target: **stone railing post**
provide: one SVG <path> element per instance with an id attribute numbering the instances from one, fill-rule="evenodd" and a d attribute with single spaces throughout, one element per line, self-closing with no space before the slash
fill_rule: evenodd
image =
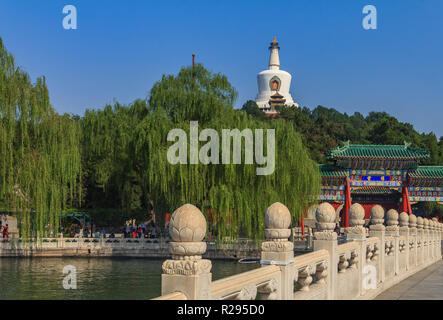
<path id="1" fill-rule="evenodd" d="M 438 241 L 438 222 L 436 220 L 432 219 L 433 229 L 432 233 L 433 232 L 434 250 L 434 260 L 437 260 L 438 258 L 438 251 L 437 253 L 438 243 L 437 245 Z"/>
<path id="2" fill-rule="evenodd" d="M 294 256 L 293 243 L 287 240 L 292 232 L 289 228 L 291 223 L 291 216 L 287 207 L 281 203 L 277 202 L 268 207 L 265 214 L 265 222 L 266 228 L 264 232 L 266 241 L 263 242 L 261 248 L 261 260 L 260 262 L 262 266 L 269 265 L 275 265 L 279 266 L 281 273 L 280 286 L 280 290 L 277 290 L 277 299 L 288 300 L 293 299 L 294 287 L 294 269 L 289 265 L 294 262 Z"/>
<path id="3" fill-rule="evenodd" d="M 375 205 L 375 206 L 371 208 L 370 215 L 371 215 L 370 219 L 370 223 L 369 232 L 370 237 L 377 237 L 380 241 L 380 246 L 379 250 L 380 252 L 378 262 L 378 268 L 379 278 L 380 282 L 384 282 L 385 278 L 385 230 L 384 221 L 385 211 L 383 207 L 379 205 Z"/>
<path id="4" fill-rule="evenodd" d="M 398 228 L 399 221 L 398 223 L 399 216 L 398 212 L 394 209 L 391 209 L 386 212 L 385 219 L 386 229 L 386 234 L 390 236 L 395 236 L 393 237 L 399 236 L 399 226 Z"/>
<path id="5" fill-rule="evenodd" d="M 355 203 L 351 205 L 349 212 L 349 221 L 350 227 L 345 229 L 346 236 L 348 240 L 358 240 L 362 241 L 366 240 L 366 230 L 363 226 L 365 222 L 364 218 L 365 214 L 364 208 L 358 203 Z"/>
<path id="6" fill-rule="evenodd" d="M 423 224 L 424 234 L 424 240 L 426 244 L 425 248 L 424 257 L 424 258 L 427 263 L 431 260 L 430 253 L 431 249 L 430 238 L 429 219 L 428 218 L 424 218 Z"/>
<path id="7" fill-rule="evenodd" d="M 411 214 L 409 217 L 409 239 L 410 243 L 412 243 L 409 247 L 409 255 L 413 255 L 413 258 L 412 264 L 411 266 L 411 262 L 409 266 L 411 269 L 416 267 L 417 265 L 417 253 L 418 255 L 417 248 L 417 218 L 415 215 Z"/>
<path id="8" fill-rule="evenodd" d="M 417 265 L 419 266 L 423 264 L 424 262 L 424 231 L 423 226 L 424 222 L 423 218 L 419 216 L 418 218 L 417 216 L 417 237 L 416 239 L 418 248 L 417 257 Z"/>
<path id="9" fill-rule="evenodd" d="M 436 256 L 435 253 L 435 242 L 436 244 L 435 237 L 435 232 L 434 223 L 432 219 L 429 220 L 429 225 L 430 243 L 431 243 L 430 248 L 430 252 L 431 260 L 434 261 Z"/>
<path id="10" fill-rule="evenodd" d="M 399 222 L 400 226 L 399 231 L 400 236 L 404 237 L 405 238 L 404 243 L 405 252 L 406 258 L 405 256 L 406 262 L 406 270 L 409 270 L 409 242 L 409 217 L 408 213 L 404 212 L 401 212 L 399 216 Z"/>
<path id="11" fill-rule="evenodd" d="M 399 275 L 399 233 L 398 220 L 399 216 L 398 212 L 394 209 L 391 209 L 386 212 L 385 220 L 386 226 L 386 231 L 387 235 L 394 237 L 394 247 L 395 271 L 395 275 Z"/>
<path id="12" fill-rule="evenodd" d="M 441 259 L 441 249 L 440 230 L 440 224 L 436 218 L 433 218 L 434 226 L 434 230 L 435 248 L 435 259 L 437 260 Z"/>
<path id="13" fill-rule="evenodd" d="M 345 232 L 347 240 L 358 241 L 359 245 L 358 255 L 360 256 L 357 267 L 359 276 L 358 282 L 359 290 L 360 295 L 364 295 L 364 292 L 362 284 L 363 282 L 363 267 L 364 261 L 366 257 L 366 243 L 365 245 L 366 237 L 366 228 L 363 227 L 365 222 L 365 210 L 359 203 L 355 203 L 351 205 L 349 212 L 349 221 L 350 227 L 346 228 Z"/>
<path id="14" fill-rule="evenodd" d="M 439 260 L 441 256 L 441 254 L 439 256 L 439 250 L 438 252 L 439 248 L 441 253 L 440 245 L 440 225 L 437 219 L 435 218 L 434 222 L 435 238 L 436 246 L 435 250 L 436 254 L 436 260 Z"/>
<path id="15" fill-rule="evenodd" d="M 317 230 L 314 234 L 314 250 L 319 250 L 324 249 L 329 252 L 330 264 L 328 268 L 328 299 L 336 299 L 337 295 L 337 284 L 338 264 L 337 235 L 334 231 L 336 218 L 336 213 L 331 204 L 325 202 L 319 205 L 316 210 L 316 226 Z"/>
<path id="16" fill-rule="evenodd" d="M 436 245 L 436 258 L 437 260 L 441 259 L 441 249 L 440 232 L 440 224 L 437 219 L 435 222 L 434 220 L 435 225 L 435 229 Z"/>
<path id="17" fill-rule="evenodd" d="M 428 226 L 429 240 L 429 255 L 430 261 L 434 261 L 435 255 L 435 248 L 434 229 L 434 225 L 432 219 L 429 219 L 428 222 L 429 222 Z"/>
<path id="18" fill-rule="evenodd" d="M 181 292 L 186 295 L 187 299 L 194 300 L 204 300 L 211 299 L 211 284 L 212 278 L 211 269 L 212 265 L 210 260 L 202 259 L 202 255 L 206 250 L 206 242 L 202 241 L 206 233 L 206 221 L 200 210 L 196 207 L 190 204 L 185 204 L 176 210 L 173 214 L 169 223 L 169 233 L 172 239 L 169 245 L 169 250 L 172 255 L 172 259 L 165 261 L 162 266 L 162 295 L 177 292 Z"/>
<path id="19" fill-rule="evenodd" d="M 436 218 L 433 218 L 431 222 L 432 222 L 433 228 L 433 254 L 434 260 L 437 260 L 439 257 L 437 249 L 439 248 L 438 241 L 438 222 Z"/>

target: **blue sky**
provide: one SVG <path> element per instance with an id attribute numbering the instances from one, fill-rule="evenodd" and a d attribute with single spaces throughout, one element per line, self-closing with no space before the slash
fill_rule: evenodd
<path id="1" fill-rule="evenodd" d="M 293 77 L 291 91 L 293 97 L 300 105 L 312 108 L 320 104 L 350 114 L 359 111 L 365 115 L 370 111 L 386 111 L 402 121 L 412 123 L 419 132 L 434 132 L 438 137 L 443 135 L 443 0 L 363 1 L 358 0 L 240 1 L 214 1 L 210 0 L 178 1 L 120 1 L 0 0 L 0 34 L 9 51 L 15 55 L 17 64 L 29 73 L 34 81 L 40 75 L 46 75 L 52 104 L 58 111 L 82 115 L 86 108 L 100 108 L 116 99 L 124 104 L 147 96 L 151 87 L 164 74 L 177 73 L 180 67 L 191 64 L 192 52 L 196 52 L 196 60 L 212 71 L 224 73 L 239 92 L 238 107 L 257 94 L 256 74 L 267 67 L 269 42 L 276 36 L 280 44 L 281 68 L 291 73 Z M 377 7 L 377 30 L 363 30 L 362 25 L 362 9 L 367 3 Z M 78 30 L 63 30 L 63 7 L 69 4 L 77 7 Z"/>

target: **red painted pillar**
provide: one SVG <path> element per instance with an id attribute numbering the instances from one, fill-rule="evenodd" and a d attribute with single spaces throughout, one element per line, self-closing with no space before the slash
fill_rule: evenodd
<path id="1" fill-rule="evenodd" d="M 301 226 L 302 236 L 306 235 L 305 234 L 304 223 L 304 218 L 303 216 L 301 222 Z"/>
<path id="2" fill-rule="evenodd" d="M 343 210 L 344 208 L 344 220 L 343 227 L 347 228 L 348 226 L 349 228 L 349 210 L 351 206 L 351 199 L 350 186 L 349 177 L 346 178 L 345 193 L 345 204 Z"/>
<path id="3" fill-rule="evenodd" d="M 402 201 L 401 212 L 406 212 L 408 213 L 408 194 L 407 185 L 405 184 L 402 188 Z"/>
<path id="4" fill-rule="evenodd" d="M 408 185 L 409 185 L 408 180 L 405 180 L 402 189 L 402 202 L 401 211 L 404 212 L 409 213 L 409 215 L 412 214 L 412 211 L 409 198 Z"/>
<path id="5" fill-rule="evenodd" d="M 406 197 L 406 203 L 409 215 L 413 214 L 412 213 L 412 210 L 410 202 L 409 195 L 407 187 L 404 189 L 406 189 L 405 193 Z"/>
<path id="6" fill-rule="evenodd" d="M 305 234 L 304 225 L 304 217 L 302 217 L 298 224 L 298 227 L 302 228 L 301 229 L 302 236 L 306 235 Z M 304 240 L 304 238 L 301 239 Z"/>
<path id="7" fill-rule="evenodd" d="M 405 207 L 406 202 L 405 187 L 406 186 L 402 186 L 402 201 L 400 206 L 399 207 L 399 211 L 402 212 L 406 212 L 406 205 Z"/>

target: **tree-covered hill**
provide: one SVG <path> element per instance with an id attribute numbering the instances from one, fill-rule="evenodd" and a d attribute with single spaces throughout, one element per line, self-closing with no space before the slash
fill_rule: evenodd
<path id="1" fill-rule="evenodd" d="M 341 113 L 335 109 L 319 106 L 314 109 L 285 107 L 280 112 L 280 117 L 294 124 L 297 131 L 303 136 L 305 145 L 308 149 L 312 158 L 320 163 L 325 163 L 326 161 L 324 154 L 331 149 L 341 145 L 345 141 L 349 141 L 353 144 L 404 144 L 404 142 L 410 143 L 415 147 L 423 148 L 431 153 L 431 157 L 422 163 L 425 165 L 443 165 L 443 137 L 437 138 L 434 133 L 418 133 L 411 124 L 400 122 L 394 117 L 385 112 L 370 112 L 366 117 L 357 111 L 352 115 Z M 254 116 L 261 118 L 264 116 L 258 113 L 258 107 L 253 101 L 249 101 L 244 104 L 242 109 Z"/>

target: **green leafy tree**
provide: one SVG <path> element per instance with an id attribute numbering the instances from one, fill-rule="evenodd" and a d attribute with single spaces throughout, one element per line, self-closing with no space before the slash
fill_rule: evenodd
<path id="1" fill-rule="evenodd" d="M 75 200 L 81 200 L 81 164 L 79 135 L 80 129 L 78 122 L 68 115 L 58 115 L 50 105 L 48 92 L 44 76 L 37 79 L 36 84 L 32 84 L 28 75 L 15 65 L 13 56 L 8 53 L 0 37 L 0 198 L 5 205 L 6 209 L 17 213 L 20 225 L 21 236 L 26 239 L 37 235 L 38 231 L 41 236 L 45 235 L 48 223 L 54 235 L 58 230 L 60 212 L 69 206 L 77 204 Z"/>
<path id="2" fill-rule="evenodd" d="M 266 120 L 266 115 L 261 111 L 255 101 L 249 100 L 248 101 L 244 103 L 241 110 L 245 111 L 248 114 L 256 118 L 264 120 L 265 118 Z"/>
<path id="3" fill-rule="evenodd" d="M 192 203 L 202 209 L 219 237 L 241 235 L 260 237 L 264 229 L 263 212 L 271 203 L 279 201 L 287 205 L 297 219 L 301 216 L 312 201 L 309 196 L 319 192 L 319 174 L 317 165 L 309 157 L 300 137 L 291 124 L 285 121 L 265 121 L 233 109 L 236 93 L 223 76 L 209 72 L 199 65 L 193 78 L 191 68 L 183 68 L 177 76 L 164 76 L 160 82 L 155 84 L 150 94 L 150 105 L 151 115 L 145 118 L 136 128 L 135 151 L 136 160 L 140 165 L 140 173 L 144 190 L 156 203 L 170 212 L 184 203 Z M 199 129 L 213 128 L 221 135 L 222 129 L 229 128 L 246 129 L 276 129 L 276 167 L 274 173 L 268 176 L 256 176 L 256 164 L 221 165 L 217 164 L 204 165 L 200 164 L 172 165 L 168 163 L 166 154 L 170 144 L 164 142 L 169 131 L 174 128 L 180 128 L 189 133 L 189 120 L 199 120 Z"/>

